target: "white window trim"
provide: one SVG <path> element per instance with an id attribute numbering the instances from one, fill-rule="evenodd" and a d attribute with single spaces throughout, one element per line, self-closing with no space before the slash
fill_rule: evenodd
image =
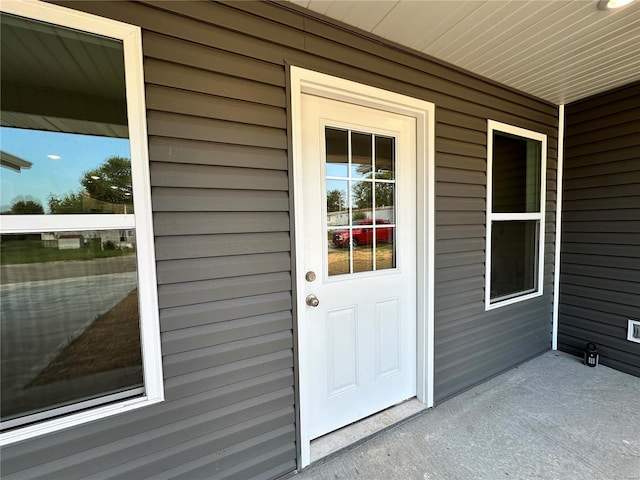
<path id="1" fill-rule="evenodd" d="M 160 402 L 164 400 L 164 396 L 157 288 L 149 172 L 141 31 L 139 27 L 57 6 L 34 1 L 8 1 L 0 3 L 0 11 L 121 40 L 124 48 L 125 79 L 127 96 L 127 107 L 135 215 L 84 215 L 14 216 L 2 218 L 1 227 L 2 232 L 28 232 L 77 230 L 81 224 L 83 230 L 92 229 L 136 229 L 139 302 L 144 388 L 142 396 L 22 427 L 0 434 L 0 445 L 6 445 L 100 419 Z"/>
<path id="2" fill-rule="evenodd" d="M 546 183 L 547 136 L 538 132 L 491 120 L 487 120 L 487 159 L 486 230 L 485 297 L 485 310 L 491 310 L 537 297 L 543 295 L 544 267 L 545 225 Z M 493 181 L 492 175 L 493 153 L 493 137 L 494 131 L 511 134 L 541 142 L 540 202 L 540 212 L 530 213 L 492 213 Z M 508 296 L 503 300 L 491 302 L 491 268 L 492 264 L 491 251 L 492 225 L 493 221 L 509 221 L 511 220 L 537 220 L 539 225 L 538 236 L 538 263 L 536 288 L 532 291 Z"/>
<path id="3" fill-rule="evenodd" d="M 562 223 L 563 174 L 564 154 L 565 111 L 565 104 L 559 105 L 558 118 L 558 141 L 557 158 L 556 201 L 555 237 L 554 256 L 553 312 L 552 321 L 552 350 L 558 350 L 559 309 L 559 293 L 561 262 L 561 245 Z"/>

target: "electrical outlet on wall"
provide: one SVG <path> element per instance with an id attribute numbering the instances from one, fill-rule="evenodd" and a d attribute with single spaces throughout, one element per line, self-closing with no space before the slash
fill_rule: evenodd
<path id="1" fill-rule="evenodd" d="M 635 320 L 629 319 L 628 322 L 627 340 L 638 343 L 640 343 L 640 320 Z"/>

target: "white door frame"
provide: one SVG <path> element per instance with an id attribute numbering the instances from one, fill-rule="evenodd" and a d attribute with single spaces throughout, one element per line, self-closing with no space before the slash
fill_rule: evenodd
<path id="1" fill-rule="evenodd" d="M 293 188 L 294 201 L 296 288 L 297 326 L 298 338 L 303 338 L 306 333 L 304 287 L 303 242 L 304 220 L 302 198 L 302 124 L 301 108 L 302 94 L 310 94 L 408 116 L 416 119 L 416 164 L 417 219 L 425 219 L 416 222 L 417 300 L 417 349 L 416 384 L 417 398 L 428 408 L 433 406 L 434 364 L 434 249 L 435 217 L 434 212 L 435 184 L 434 180 L 435 136 L 435 104 L 425 101 L 291 65 L 290 72 L 291 110 L 292 118 Z M 301 455 L 300 466 L 304 467 L 310 464 L 310 438 L 307 421 L 309 396 L 308 391 L 309 380 L 301 372 L 298 376 L 299 386 L 299 399 Z M 304 373 L 306 361 L 304 349 L 300 348 L 302 342 L 298 342 L 298 368 Z"/>

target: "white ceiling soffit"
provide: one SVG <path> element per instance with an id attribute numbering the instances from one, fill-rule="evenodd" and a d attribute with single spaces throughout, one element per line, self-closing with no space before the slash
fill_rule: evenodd
<path id="1" fill-rule="evenodd" d="M 556 104 L 564 104 L 640 80 L 640 0 L 617 10 L 599 10 L 597 0 L 325 0 L 292 0 L 293 3 L 378 36 L 445 61 L 482 76 Z"/>

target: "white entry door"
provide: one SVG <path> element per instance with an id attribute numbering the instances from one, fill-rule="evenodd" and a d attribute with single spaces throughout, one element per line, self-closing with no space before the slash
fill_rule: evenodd
<path id="1" fill-rule="evenodd" d="M 411 117 L 306 94 L 302 94 L 301 104 L 302 132 L 302 232 L 304 247 L 304 292 L 307 302 L 301 315 L 304 326 L 300 347 L 304 353 L 301 374 L 305 376 L 308 394 L 305 417 L 310 438 L 315 438 L 386 408 L 416 395 L 416 119 Z"/>

